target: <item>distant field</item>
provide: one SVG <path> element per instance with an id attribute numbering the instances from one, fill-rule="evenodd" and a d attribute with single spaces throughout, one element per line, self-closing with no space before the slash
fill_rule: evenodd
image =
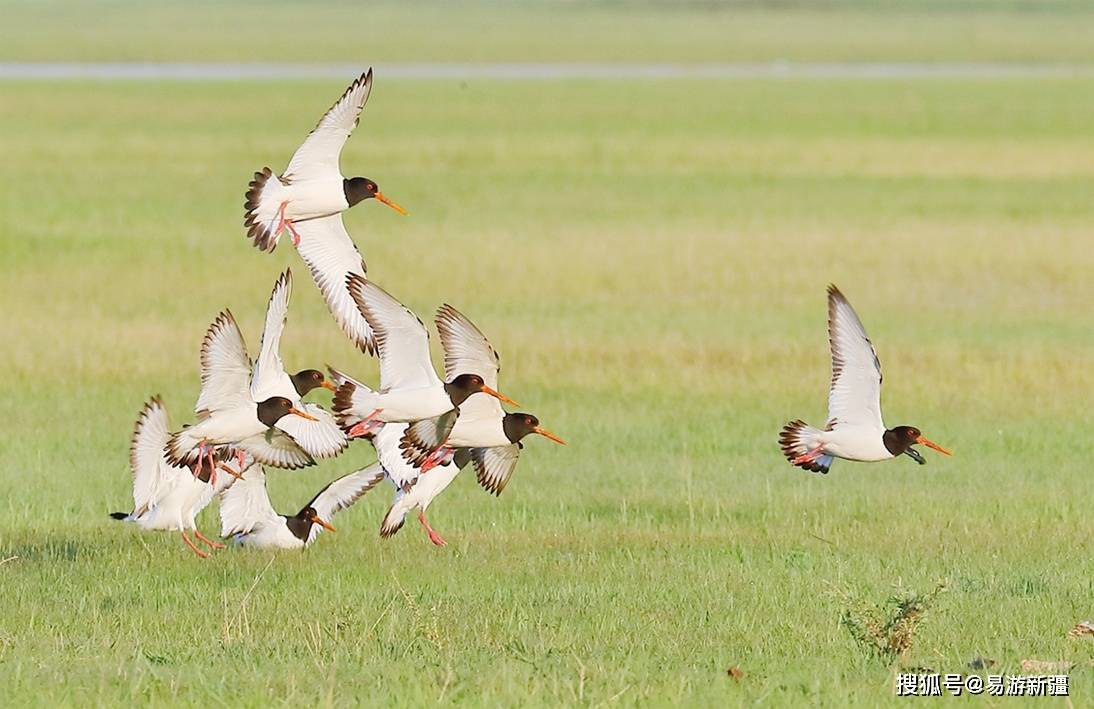
<path id="1" fill-rule="evenodd" d="M 293 0 L 269 0 L 258 7 L 244 2 L 103 0 L 76 3 L 58 0 L 0 0 L 0 61 L 364 61 L 375 62 L 422 61 L 492 62 L 631 61 L 715 62 L 734 61 L 913 61 L 1094 62 L 1094 4 L 1074 1 L 882 0 L 772 2 L 647 2 L 643 1 L 561 2 L 362 2 L 351 0 L 300 3 Z"/>
<path id="2" fill-rule="evenodd" d="M 431 522 L 452 544 L 436 550 L 414 524 L 386 542 L 376 534 L 390 491 L 372 491 L 306 554 L 222 552 L 202 562 L 172 535 L 141 535 L 105 516 L 131 503 L 125 453 L 134 416 L 150 394 L 163 394 L 175 424 L 186 422 L 198 388 L 197 353 L 203 331 L 219 309 L 230 305 L 255 349 L 267 296 L 278 271 L 291 265 L 298 279 L 282 352 L 289 368 L 334 364 L 372 380 L 377 367 L 346 343 L 287 243 L 269 257 L 247 245 L 241 223 L 242 194 L 253 169 L 281 164 L 345 83 L 0 82 L 0 175 L 3 439 L 0 448 L 0 563 L 0 615 L 0 684 L 6 704 L 344 705 L 348 704 L 643 705 L 905 706 L 891 694 L 894 668 L 865 654 L 839 622 L 855 599 L 881 603 L 896 587 L 923 591 L 948 578 L 903 664 L 961 673 L 977 655 L 997 661 L 991 672 L 1018 673 L 1022 659 L 1070 660 L 1073 705 L 1094 703 L 1094 642 L 1065 639 L 1069 627 L 1094 615 L 1094 515 L 1090 514 L 1089 405 L 1094 386 L 1094 80 L 391 82 L 379 76 L 363 121 L 342 158 L 348 173 L 368 175 L 412 213 L 405 219 L 374 204 L 354 208 L 345 218 L 377 281 L 425 317 L 448 301 L 480 323 L 502 354 L 502 388 L 571 443 L 565 448 L 531 440 L 514 479 L 499 500 L 485 495 L 466 472 L 430 510 Z M 775 445 L 779 426 L 794 416 L 822 424 L 828 375 L 823 288 L 835 281 L 860 311 L 884 364 L 887 423 L 912 423 L 957 454 L 866 466 L 839 462 L 826 478 L 789 468 Z M 169 5 L 135 15 L 175 19 L 176 38 L 108 22 L 119 2 L 0 47 L 6 58 L 36 58 L 353 59 L 354 35 L 327 28 L 329 41 L 247 43 L 255 26 L 198 20 Z M 275 507 L 294 510 L 329 479 L 373 460 L 363 444 L 341 459 L 299 472 L 270 472 Z M 1079 5 L 1049 13 L 1003 11 L 990 36 L 1023 35 L 1022 51 L 1049 58 L 1038 22 L 1082 34 Z M 532 9 L 503 37 L 458 40 L 487 60 L 514 58 L 518 33 L 550 14 Z M 702 60 L 714 45 L 701 28 L 670 51 L 683 60 Z M 383 59 L 437 59 L 458 41 L 421 57 L 385 33 Z M 1082 60 L 1091 43 L 1059 41 L 1059 58 Z M 635 41 L 626 55 L 652 61 L 671 52 Z M 0 4 L 26 28 L 38 9 Z M 859 41 L 848 31 L 833 39 L 832 59 Z M 294 15 L 275 3 L 270 28 L 284 27 Z M 529 60 L 544 60 L 542 38 L 524 43 Z M 214 507 L 199 520 L 209 534 L 218 528 Z M 610 39 L 586 55 L 613 59 Z M 901 26 L 908 43 L 937 41 Z M 609 6 L 567 11 L 609 17 Z M 641 7 L 625 23 L 656 17 Z"/>

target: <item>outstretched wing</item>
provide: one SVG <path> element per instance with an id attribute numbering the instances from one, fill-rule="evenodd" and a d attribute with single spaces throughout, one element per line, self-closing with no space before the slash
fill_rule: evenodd
<path id="1" fill-rule="evenodd" d="M 385 473 L 379 462 L 339 478 L 327 485 L 308 503 L 323 521 L 329 522 L 336 513 L 350 506 L 385 479 Z M 322 529 L 319 525 L 312 525 L 307 543 L 311 543 Z"/>
<path id="2" fill-rule="evenodd" d="M 410 425 L 404 435 L 400 445 L 403 451 L 403 457 L 416 466 L 423 464 L 428 456 L 442 446 L 447 440 L 461 413 L 460 409 L 454 409 L 438 417 L 420 420 Z"/>
<path id="3" fill-rule="evenodd" d="M 251 364 L 241 332 L 231 312 L 227 310 L 220 313 L 208 329 L 203 341 L 201 351 L 201 389 L 195 408 L 197 414 L 204 417 L 206 412 L 237 407 L 251 403 L 249 392 L 251 372 Z"/>
<path id="4" fill-rule="evenodd" d="M 344 144 L 358 123 L 360 114 L 367 101 L 372 86 L 372 72 L 371 67 L 349 86 L 343 94 L 324 115 L 292 157 L 284 173 L 287 179 L 312 179 L 333 173 L 340 174 L 339 159 Z"/>
<path id="5" fill-rule="evenodd" d="M 249 533 L 264 525 L 276 522 L 279 518 L 270 501 L 266 487 L 265 470 L 260 466 L 253 466 L 246 471 L 242 480 L 238 480 L 222 493 L 220 502 L 221 532 L 222 537 Z"/>
<path id="6" fill-rule="evenodd" d="M 437 312 L 435 321 L 444 353 L 445 380 L 450 382 L 461 374 L 476 374 L 483 378 L 485 385 L 497 390 L 500 367 L 500 357 L 482 332 L 465 316 L 450 305 L 444 304 Z M 467 398 L 460 406 L 460 416 L 469 421 L 483 419 L 500 419 L 505 415 L 501 402 L 493 396 L 478 392 Z"/>
<path id="7" fill-rule="evenodd" d="M 880 396 L 882 377 L 880 364 L 873 346 L 857 314 L 845 297 L 833 284 L 828 287 L 828 325 L 831 354 L 832 374 L 828 405 L 829 426 L 841 425 L 868 426 L 884 431 L 880 403 Z"/>
<path id="8" fill-rule="evenodd" d="M 314 458 L 305 451 L 288 435 L 276 429 L 268 429 L 266 432 L 252 436 L 237 443 L 237 447 L 252 456 L 258 463 L 278 468 L 295 469 L 311 466 L 315 464 Z"/>
<path id="9" fill-rule="evenodd" d="M 471 460 L 475 468 L 477 480 L 487 491 L 499 496 L 506 486 L 514 471 L 519 458 L 521 447 L 519 443 L 504 446 L 485 448 L 475 448 L 470 450 Z"/>
<path id="10" fill-rule="evenodd" d="M 292 287 L 291 270 L 287 269 L 279 278 L 274 287 L 268 305 L 259 355 L 254 364 L 250 387 L 250 395 L 253 401 L 260 402 L 274 396 L 283 396 L 295 401 L 299 398 L 285 369 L 279 351 L 281 338 L 286 323 Z"/>
<path id="11" fill-rule="evenodd" d="M 165 459 L 164 448 L 169 437 L 169 422 L 166 409 L 159 396 L 154 396 L 142 409 L 136 422 L 130 448 L 130 464 L 133 480 L 133 517 L 138 517 L 153 506 L 177 484 L 181 475 L 190 475 L 188 468 L 171 466 Z"/>
<path id="12" fill-rule="evenodd" d="M 381 390 L 424 388 L 441 385 L 432 364 L 429 351 L 428 333 L 423 323 L 407 307 L 374 283 L 352 274 L 348 280 L 349 291 L 359 310 L 373 332 L 380 363 Z"/>
<path id="13" fill-rule="evenodd" d="M 372 355 L 375 351 L 372 330 L 358 309 L 347 288 L 347 279 L 351 273 L 365 279 L 367 265 L 345 229 L 341 213 L 337 213 L 330 216 L 293 223 L 301 238 L 297 251 L 307 266 L 333 317 L 344 332 L 362 352 Z"/>
<path id="14" fill-rule="evenodd" d="M 419 469 L 404 459 L 400 446 L 401 441 L 408 427 L 406 423 L 386 423 L 373 435 L 372 442 L 377 454 L 378 461 L 383 467 L 395 487 L 401 490 L 409 489 L 419 477 L 420 473 Z"/>
<path id="15" fill-rule="evenodd" d="M 304 403 L 304 411 L 319 420 L 313 421 L 291 414 L 284 416 L 276 422 L 275 428 L 287 435 L 300 448 L 310 456 L 319 459 L 337 457 L 348 445 L 347 438 L 330 413 L 313 403 Z"/>

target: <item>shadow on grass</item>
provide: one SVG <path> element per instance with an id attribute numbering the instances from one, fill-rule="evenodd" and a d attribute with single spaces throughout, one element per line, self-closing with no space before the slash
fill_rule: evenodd
<path id="1" fill-rule="evenodd" d="M 74 561 L 90 559 L 97 557 L 101 550 L 87 540 L 76 538 L 40 538 L 23 543 L 16 543 L 6 547 L 0 553 L 3 558 L 12 557 L 17 557 L 17 562 L 66 561 Z"/>

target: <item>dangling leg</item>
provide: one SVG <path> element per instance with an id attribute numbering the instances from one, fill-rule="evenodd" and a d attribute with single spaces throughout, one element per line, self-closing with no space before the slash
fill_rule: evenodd
<path id="1" fill-rule="evenodd" d="M 431 528 L 426 518 L 424 510 L 419 513 L 418 519 L 427 532 L 431 542 L 438 546 L 442 547 L 447 546 L 447 542 Z"/>
<path id="2" fill-rule="evenodd" d="M 423 474 L 440 465 L 445 465 L 451 461 L 454 456 L 454 449 L 449 448 L 442 446 L 428 456 L 421 466 L 421 473 Z"/>
<path id="3" fill-rule="evenodd" d="M 237 448 L 233 451 L 238 465 L 241 473 L 246 467 L 246 457 L 243 451 Z"/>
<path id="4" fill-rule="evenodd" d="M 363 436 L 369 434 L 374 429 L 379 427 L 383 422 L 375 419 L 384 409 L 378 408 L 365 417 L 364 419 L 347 430 L 346 434 L 348 438 L 354 438 Z"/>
<path id="5" fill-rule="evenodd" d="M 212 549 L 224 549 L 225 545 L 206 538 L 200 531 L 195 528 L 194 530 L 194 534 L 197 539 L 208 546 Z"/>
<path id="6" fill-rule="evenodd" d="M 291 235 L 294 247 L 298 247 L 300 243 L 301 238 L 299 234 L 295 229 L 292 221 L 285 220 L 284 224 L 288 229 Z"/>
<path id="7" fill-rule="evenodd" d="M 190 540 L 185 531 L 180 532 L 183 541 L 195 554 L 201 558 L 208 558 L 208 554 L 200 549 Z"/>

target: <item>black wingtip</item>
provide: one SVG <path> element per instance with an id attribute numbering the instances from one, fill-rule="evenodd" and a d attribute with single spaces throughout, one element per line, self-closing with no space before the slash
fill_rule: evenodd
<path id="1" fill-rule="evenodd" d="M 115 520 L 125 520 L 129 515 L 129 513 L 123 512 L 113 512 L 108 515 Z"/>

